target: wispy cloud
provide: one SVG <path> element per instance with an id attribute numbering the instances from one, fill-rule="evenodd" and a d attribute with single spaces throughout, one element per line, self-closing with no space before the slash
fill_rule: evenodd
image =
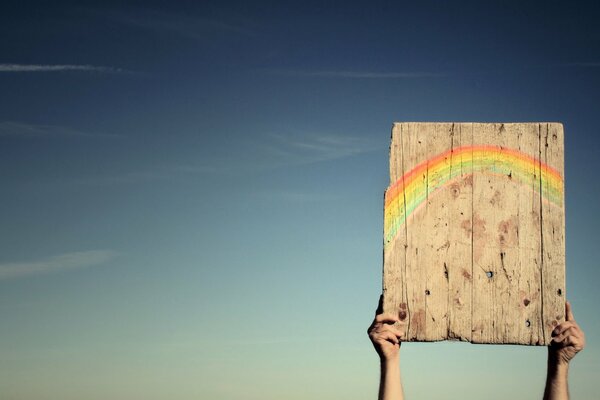
<path id="1" fill-rule="evenodd" d="M 444 73 L 428 72 L 424 71 L 410 72 L 385 72 L 363 71 L 331 70 L 310 71 L 306 70 L 272 70 L 271 73 L 289 76 L 306 77 L 342 78 L 361 79 L 407 79 L 430 78 L 434 78 L 448 76 Z"/>
<path id="2" fill-rule="evenodd" d="M 600 67 L 600 62 L 571 62 L 573 63 L 568 63 L 562 64 L 562 66 L 571 67 Z"/>
<path id="3" fill-rule="evenodd" d="M 0 64 L 0 72 L 12 73 L 27 72 L 56 72 L 75 71 L 88 72 L 111 73 L 120 73 L 129 72 L 124 69 L 104 66 L 84 65 L 62 64 L 56 65 L 34 64 Z"/>
<path id="4" fill-rule="evenodd" d="M 121 185 L 122 184 L 136 184 L 148 182 L 164 180 L 164 181 L 193 176 L 210 174 L 210 175 L 221 172 L 216 166 L 204 165 L 165 165 L 161 166 L 151 166 L 145 169 L 118 172 L 116 173 L 98 176 L 90 176 L 68 180 L 69 183 L 74 184 L 88 186 Z"/>
<path id="5" fill-rule="evenodd" d="M 148 182 L 196 179 L 200 177 L 220 175 L 230 177 L 290 166 L 298 166 L 345 158 L 373 151 L 384 150 L 388 144 L 383 141 L 376 143 L 360 137 L 332 134 L 268 134 L 249 143 L 239 145 L 228 154 L 220 156 L 216 154 L 205 158 L 199 162 L 176 164 L 152 165 L 127 171 L 118 171 L 103 175 L 82 177 L 68 180 L 72 184 L 98 186 L 108 185 L 143 184 Z M 319 201 L 324 199 L 308 194 L 290 192 L 279 195 L 289 201 Z"/>
<path id="6" fill-rule="evenodd" d="M 260 156 L 267 161 L 274 162 L 278 164 L 307 164 L 343 158 L 352 156 L 367 152 L 381 150 L 381 146 L 365 139 L 360 137 L 332 134 L 318 134 L 292 135 L 272 134 L 262 147 L 264 154 Z"/>
<path id="7" fill-rule="evenodd" d="M 114 134 L 92 133 L 67 127 L 54 125 L 35 124 L 15 121 L 0 121 L 0 137 L 6 137 L 10 136 L 17 137 L 38 137 L 61 136 L 72 136 L 95 137 L 119 137 L 122 135 Z"/>
<path id="8" fill-rule="evenodd" d="M 201 179 L 208 176 L 221 176 L 228 179 L 233 176 L 246 175 L 279 168 L 304 165 L 340 159 L 374 151 L 383 151 L 388 146 L 386 141 L 375 142 L 361 137 L 333 134 L 266 134 L 259 135 L 248 142 L 241 142 L 224 154 L 214 153 L 189 162 L 157 165 L 153 164 L 127 170 L 107 172 L 101 175 L 81 176 L 61 181 L 61 183 L 92 186 L 140 184 L 161 181 L 181 181 Z M 303 202 L 327 200 L 312 194 L 290 192 L 277 194 L 282 198 L 289 201 Z"/>
<path id="9" fill-rule="evenodd" d="M 40 260 L 28 262 L 5 263 L 0 265 L 0 280 L 11 279 L 43 274 L 48 274 L 62 271 L 86 268 L 106 263 L 113 259 L 118 253 L 110 250 L 92 250 L 88 251 L 66 253 Z"/>
<path id="10" fill-rule="evenodd" d="M 166 32 L 193 39 L 200 39 L 207 40 L 207 33 L 229 33 L 246 36 L 255 36 L 256 32 L 243 24 L 199 16 L 161 13 L 144 10 L 139 10 L 132 15 L 114 14 L 108 16 L 113 20 L 131 26 L 162 33 Z"/>
<path id="11" fill-rule="evenodd" d="M 274 337 L 273 336 L 269 337 L 241 338 L 233 338 L 223 342 L 235 346 L 264 345 L 269 346 L 279 344 L 309 343 L 328 342 L 332 342 L 339 341 L 339 338 L 328 336 L 315 336 L 317 335 L 295 336 L 288 335 L 284 337 L 280 336 Z"/>
<path id="12" fill-rule="evenodd" d="M 248 194 L 262 201 L 270 201 L 292 203 L 298 204 L 317 203 L 338 201 L 341 197 L 329 193 L 317 192 L 304 192 L 296 190 L 272 190 L 268 191 L 255 191 Z"/>

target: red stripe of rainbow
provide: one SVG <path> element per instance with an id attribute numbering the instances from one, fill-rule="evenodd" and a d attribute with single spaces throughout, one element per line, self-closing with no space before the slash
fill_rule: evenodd
<path id="1" fill-rule="evenodd" d="M 537 159 L 514 149 L 500 148 L 496 146 L 477 145 L 460 147 L 449 150 L 421 163 L 408 172 L 386 190 L 385 196 L 384 219 L 384 241 L 385 245 L 392 241 L 401 225 L 405 223 L 408 216 L 425 201 L 426 197 L 447 184 L 455 178 L 477 172 L 487 174 L 510 176 L 515 181 L 527 186 L 531 186 L 534 191 L 538 192 L 541 185 L 542 197 L 550 203 L 561 206 L 563 201 L 563 178 L 558 171 Z M 469 171 L 465 175 L 464 170 Z"/>

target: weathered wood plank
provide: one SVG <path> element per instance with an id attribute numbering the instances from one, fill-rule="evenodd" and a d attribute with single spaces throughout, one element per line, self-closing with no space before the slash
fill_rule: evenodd
<path id="1" fill-rule="evenodd" d="M 541 240 L 531 240 L 538 237 L 541 231 L 539 202 L 540 198 L 539 188 L 540 162 L 528 163 L 520 172 L 527 176 L 524 178 L 531 182 L 531 186 L 527 185 L 521 185 L 518 195 L 519 223 L 517 232 L 519 256 L 518 262 L 519 268 L 517 275 L 517 305 L 520 312 L 519 319 L 516 325 L 518 336 L 524 344 L 537 344 L 544 343 L 544 333 L 540 317 L 542 313 L 542 299 L 540 295 L 540 285 L 535 282 L 541 282 Z M 524 153 L 534 155 L 539 151 L 539 124 L 518 124 L 519 150 Z M 515 175 L 514 179 L 519 179 Z"/>
<path id="2" fill-rule="evenodd" d="M 409 300 L 409 307 L 411 311 L 408 338 L 426 342 L 428 338 L 426 327 L 426 314 L 427 266 L 422 263 L 423 249 L 419 257 L 419 249 L 424 246 L 424 238 L 418 230 L 412 230 L 411 226 L 422 222 L 422 214 L 412 212 L 407 215 L 405 226 L 407 232 L 406 253 L 406 275 Z M 403 169 L 402 174 L 404 175 L 422 160 L 427 160 L 429 156 L 426 143 L 428 128 L 427 124 L 414 124 L 410 123 L 402 132 Z M 427 193 L 427 171 L 423 168 L 415 173 L 412 181 L 414 190 L 405 192 L 405 200 L 409 209 L 412 204 L 419 202 L 419 206 L 423 208 L 423 199 Z M 418 216 L 416 220 L 414 215 Z"/>
<path id="3" fill-rule="evenodd" d="M 446 258 L 446 265 L 449 284 L 448 301 L 449 314 L 448 327 L 448 339 L 471 341 L 472 291 L 472 226 L 471 222 L 473 189 L 472 162 L 472 154 L 468 152 L 459 152 L 455 155 L 453 150 L 451 153 L 453 170 L 449 171 L 450 175 L 458 175 L 448 187 L 450 193 L 447 214 L 449 225 L 449 237 Z M 473 124 L 454 124 L 452 135 L 452 149 L 471 146 L 473 142 Z"/>
<path id="4" fill-rule="evenodd" d="M 551 185 L 553 181 L 548 177 L 553 171 L 543 168 L 541 172 L 542 180 L 541 204 L 542 244 L 542 279 L 541 296 L 543 300 L 542 320 L 545 334 L 545 341 L 549 340 L 548 335 L 557 324 L 564 320 L 565 282 L 565 218 L 564 207 L 554 207 L 552 202 L 545 201 L 546 196 L 560 196 L 560 200 L 564 205 L 564 191 L 557 192 Z M 540 124 L 540 158 L 542 163 L 554 167 L 560 175 L 564 177 L 564 137 L 562 124 Z"/>
<path id="5" fill-rule="evenodd" d="M 383 290 L 385 311 L 397 313 L 405 323 L 406 340 L 427 341 L 454 339 L 485 343 L 549 344 L 551 328 L 564 318 L 564 244 L 563 137 L 561 124 L 402 123 L 394 124 L 390 149 L 390 184 L 385 194 Z"/>
<path id="6" fill-rule="evenodd" d="M 407 240 L 405 226 L 405 208 L 404 195 L 395 197 L 389 204 L 383 203 L 387 214 L 384 219 L 393 225 L 386 228 L 395 232 L 395 239 L 386 244 L 385 251 L 383 273 L 383 289 L 384 299 L 383 306 L 384 310 L 398 310 L 398 315 L 403 324 L 397 324 L 396 327 L 403 330 L 404 335 L 407 336 L 408 326 L 403 323 L 410 320 L 410 308 L 408 308 L 408 295 L 407 288 L 408 280 L 406 276 L 406 244 Z M 403 167 L 401 131 L 404 125 L 394 124 L 392 131 L 392 138 L 390 146 L 390 185 L 397 182 L 397 188 L 401 194 L 404 190 L 403 180 L 401 180 Z M 397 220 L 393 220 L 391 214 L 398 216 Z"/>
<path id="7" fill-rule="evenodd" d="M 410 230 L 413 237 L 419 237 L 418 257 L 420 270 L 425 271 L 425 337 L 427 341 L 442 340 L 447 337 L 448 323 L 448 294 L 449 284 L 444 273 L 444 267 L 445 257 L 439 257 L 449 248 L 449 230 L 448 217 L 449 191 L 434 193 L 438 183 L 445 178 L 444 174 L 445 169 L 438 170 L 426 168 L 426 196 L 420 224 L 421 229 Z M 426 146 L 428 159 L 452 146 L 452 124 L 440 124 L 425 127 L 425 131 L 422 137 L 422 143 Z M 442 165 L 448 168 L 451 160 L 450 153 L 441 160 Z"/>

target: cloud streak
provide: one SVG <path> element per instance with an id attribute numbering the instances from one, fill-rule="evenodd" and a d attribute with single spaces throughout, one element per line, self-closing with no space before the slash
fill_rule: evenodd
<path id="1" fill-rule="evenodd" d="M 262 201 L 267 201 L 294 203 L 298 204 L 300 203 L 304 204 L 311 203 L 318 203 L 330 201 L 339 201 L 340 197 L 336 195 L 328 194 L 320 192 L 308 192 L 285 190 L 273 190 L 269 191 L 256 191 L 248 194 Z"/>
<path id="2" fill-rule="evenodd" d="M 409 79 L 430 78 L 434 78 L 447 76 L 447 74 L 442 73 L 426 72 L 422 71 L 418 72 L 382 72 L 360 71 L 333 70 L 317 71 L 313 71 L 291 70 L 287 71 L 283 70 L 276 70 L 272 73 L 289 76 L 304 77 L 342 78 L 355 79 Z"/>
<path id="3" fill-rule="evenodd" d="M 35 124 L 13 121 L 0 121 L 0 137 L 38 137 L 61 136 L 95 137 L 120 137 L 120 135 L 114 134 L 107 134 L 91 133 L 71 128 L 54 125 Z"/>
<path id="4" fill-rule="evenodd" d="M 160 33 L 171 33 L 179 36 L 197 40 L 207 40 L 207 34 L 213 33 L 230 34 L 252 37 L 257 35 L 255 31 L 243 25 L 220 20 L 190 15 L 170 14 L 160 13 L 144 10 L 139 10 L 133 15 L 114 14 L 108 16 L 113 20 L 134 27 L 148 30 Z"/>
<path id="5" fill-rule="evenodd" d="M 337 160 L 375 151 L 383 151 L 387 146 L 387 141 L 376 142 L 365 137 L 327 133 L 323 134 L 299 133 L 272 133 L 260 135 L 249 142 L 240 143 L 225 154 L 214 153 L 188 163 L 184 160 L 180 163 L 159 165 L 153 164 L 127 170 L 113 171 L 98 175 L 90 175 L 75 177 L 60 181 L 64 183 L 87 186 L 101 186 L 143 184 L 151 182 L 185 182 L 211 176 L 220 176 L 227 180 L 235 176 L 252 174 L 280 168 L 293 167 Z M 284 199 L 297 202 L 319 201 L 328 200 L 311 194 L 289 192 L 278 194 Z M 0 137 L 3 135 L 0 123 Z"/>
<path id="6" fill-rule="evenodd" d="M 88 251 L 66 253 L 59 255 L 36 261 L 28 262 L 6 263 L 0 265 L 0 280 L 21 278 L 36 275 L 50 274 L 63 271 L 87 268 L 107 263 L 115 257 L 117 253 L 110 250 L 92 250 Z"/>
<path id="7" fill-rule="evenodd" d="M 264 144 L 263 149 L 264 154 L 260 158 L 279 164 L 308 164 L 338 159 L 352 156 L 367 152 L 380 150 L 381 146 L 368 141 L 363 138 L 350 136 L 331 134 L 283 135 L 279 134 L 271 134 L 271 140 Z"/>
<path id="8" fill-rule="evenodd" d="M 75 184 L 93 186 L 116 185 L 123 185 L 159 181 L 165 181 L 199 175 L 215 174 L 222 172 L 214 166 L 204 165 L 169 165 L 165 166 L 153 166 L 146 169 L 129 171 L 124 171 L 110 175 L 85 177 L 70 180 L 69 182 Z"/>
<path id="9" fill-rule="evenodd" d="M 149 182 L 194 179 L 201 177 L 219 175 L 228 177 L 255 173 L 278 168 L 293 166 L 299 166 L 340 159 L 374 151 L 379 151 L 385 149 L 387 142 L 375 143 L 365 138 L 334 134 L 266 134 L 261 139 L 239 146 L 237 150 L 225 156 L 213 155 L 203 160 L 204 164 L 198 163 L 190 164 L 150 165 L 144 168 L 97 176 L 87 176 L 69 180 L 71 184 L 86 185 L 117 185 L 140 184 Z M 282 193 L 281 196 L 291 201 L 309 201 L 324 200 L 311 194 L 307 195 L 296 193 Z"/>
<path id="10" fill-rule="evenodd" d="M 126 72 L 125 70 L 118 68 L 102 66 L 86 65 L 62 64 L 57 65 L 35 64 L 0 64 L 0 72 L 11 73 L 36 72 L 59 72 L 72 71 L 89 72 L 112 73 L 121 73 Z"/>
<path id="11" fill-rule="evenodd" d="M 570 67 L 592 67 L 590 68 L 600 67 L 600 62 L 571 62 L 573 63 L 568 63 L 562 64 L 563 66 Z"/>

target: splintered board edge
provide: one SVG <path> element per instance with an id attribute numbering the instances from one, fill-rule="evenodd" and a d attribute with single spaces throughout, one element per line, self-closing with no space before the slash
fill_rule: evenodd
<path id="1" fill-rule="evenodd" d="M 390 184 L 385 193 L 383 282 L 384 312 L 398 315 L 401 322 L 396 325 L 404 334 L 404 341 L 462 340 L 474 343 L 550 345 L 552 329 L 565 319 L 565 225 L 564 192 L 564 144 L 563 126 L 559 123 L 394 123 L 390 148 Z"/>

